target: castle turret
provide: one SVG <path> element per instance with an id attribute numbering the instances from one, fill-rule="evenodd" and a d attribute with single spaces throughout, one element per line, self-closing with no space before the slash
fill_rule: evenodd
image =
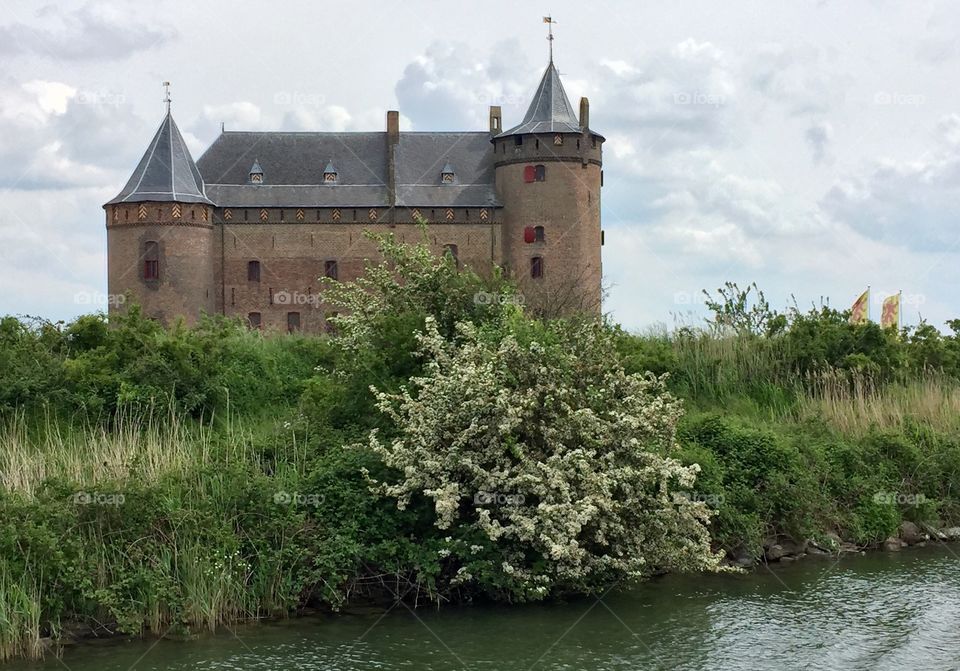
<path id="1" fill-rule="evenodd" d="M 551 58 L 522 123 L 493 137 L 497 191 L 504 205 L 502 238 L 504 262 L 532 307 L 548 314 L 581 312 L 599 313 L 601 304 L 601 254 L 600 191 L 602 183 L 601 158 L 603 137 L 589 128 L 589 104 L 586 98 L 580 100 L 581 119 L 577 119 Z M 499 121 L 499 110 L 491 110 L 491 130 Z"/>
<path id="2" fill-rule="evenodd" d="M 213 226 L 214 204 L 207 198 L 202 177 L 167 106 L 167 113 L 146 151 L 121 193 L 105 205 L 108 243 L 108 289 L 112 311 L 134 302 L 141 305 L 146 315 L 167 322 L 182 316 L 189 322 L 195 321 L 203 312 L 212 313 L 216 304 L 214 273 L 215 240 Z"/>

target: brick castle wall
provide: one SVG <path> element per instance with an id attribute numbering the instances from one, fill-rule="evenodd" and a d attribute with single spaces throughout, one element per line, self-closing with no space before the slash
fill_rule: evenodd
<path id="1" fill-rule="evenodd" d="M 503 225 L 503 257 L 529 303 L 551 313 L 578 311 L 599 312 L 601 295 L 601 237 L 600 202 L 601 180 L 601 141 L 593 142 L 589 136 L 563 135 L 563 145 L 554 145 L 554 135 L 524 136 L 522 145 L 516 145 L 513 136 L 496 142 L 496 188 L 504 204 Z M 527 182 L 523 176 L 527 166 L 544 165 L 545 177 L 543 181 Z M 525 242 L 525 228 L 544 226 L 545 238 L 543 242 Z M 530 278 L 530 259 L 535 256 L 543 257 L 543 278 Z"/>
<path id="2" fill-rule="evenodd" d="M 124 306 L 134 303 L 141 305 L 145 314 L 168 323 L 181 316 L 191 324 L 204 312 L 212 313 L 216 305 L 213 262 L 214 242 L 213 208 L 203 205 L 182 204 L 178 212 L 171 203 L 140 203 L 131 205 L 111 206 L 107 210 L 108 292 L 111 296 L 126 295 L 126 301 L 110 300 L 111 311 L 122 310 Z M 144 280 L 144 250 L 148 241 L 157 242 L 159 276 L 157 280 Z"/>

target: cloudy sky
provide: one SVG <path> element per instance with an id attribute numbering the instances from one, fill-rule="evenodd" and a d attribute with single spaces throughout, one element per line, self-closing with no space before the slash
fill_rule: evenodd
<path id="1" fill-rule="evenodd" d="M 591 125 L 606 136 L 603 206 L 605 280 L 611 289 L 605 310 L 637 331 L 702 310 L 700 289 L 756 281 L 776 308 L 796 299 L 802 308 L 827 297 L 834 306 L 846 306 L 869 284 L 876 300 L 903 289 L 906 324 L 924 318 L 938 326 L 960 312 L 960 11 L 952 0 L 797 0 L 791 3 L 690 1 L 625 3 L 553 0 L 549 3 L 331 2 L 59 1 L 55 4 L 5 3 L 0 28 L 0 312 L 65 318 L 97 308 L 107 288 L 103 204 L 121 189 L 163 116 L 161 81 L 173 81 L 174 115 L 197 158 L 225 124 L 228 129 L 381 130 L 386 109 L 399 109 L 406 128 L 421 130 L 486 129 L 487 105 L 501 104 L 508 127 L 519 120 L 547 61 L 543 14 L 556 18 L 556 60 L 570 98 L 591 97 Z"/>

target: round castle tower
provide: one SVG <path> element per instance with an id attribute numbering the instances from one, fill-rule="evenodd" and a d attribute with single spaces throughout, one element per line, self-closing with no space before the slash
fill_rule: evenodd
<path id="1" fill-rule="evenodd" d="M 589 128 L 589 101 L 581 97 L 579 121 L 574 113 L 551 59 L 521 124 L 493 136 L 497 190 L 504 206 L 502 236 L 504 264 L 518 283 L 527 301 L 534 309 L 547 314 L 599 313 L 601 306 L 601 248 L 600 193 L 602 182 L 602 136 Z M 490 120 L 491 132 L 500 131 L 500 111 L 493 107 Z"/>
<path id="2" fill-rule="evenodd" d="M 108 292 L 112 298 L 110 311 L 123 309 L 131 304 L 139 304 L 146 316 L 168 322 L 182 315 L 188 322 L 195 322 L 202 312 L 213 313 L 216 303 L 214 271 L 215 239 L 213 225 L 214 205 L 206 196 L 203 180 L 173 119 L 168 106 L 167 113 L 143 157 L 121 193 L 105 205 L 108 249 Z M 125 295 L 125 301 L 114 297 Z"/>

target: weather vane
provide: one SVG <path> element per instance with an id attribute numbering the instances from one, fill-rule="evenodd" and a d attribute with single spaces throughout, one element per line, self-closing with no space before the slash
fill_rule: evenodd
<path id="1" fill-rule="evenodd" d="M 547 39 L 549 43 L 549 50 L 550 62 L 553 63 L 553 43 L 554 37 L 552 31 L 552 25 L 558 22 L 553 20 L 551 16 L 544 16 L 542 21 L 548 25 L 548 35 Z"/>
<path id="2" fill-rule="evenodd" d="M 169 114 L 171 105 L 170 86 L 170 81 L 164 81 L 162 85 L 165 89 L 165 95 L 163 101 L 165 102 L 167 111 Z"/>

